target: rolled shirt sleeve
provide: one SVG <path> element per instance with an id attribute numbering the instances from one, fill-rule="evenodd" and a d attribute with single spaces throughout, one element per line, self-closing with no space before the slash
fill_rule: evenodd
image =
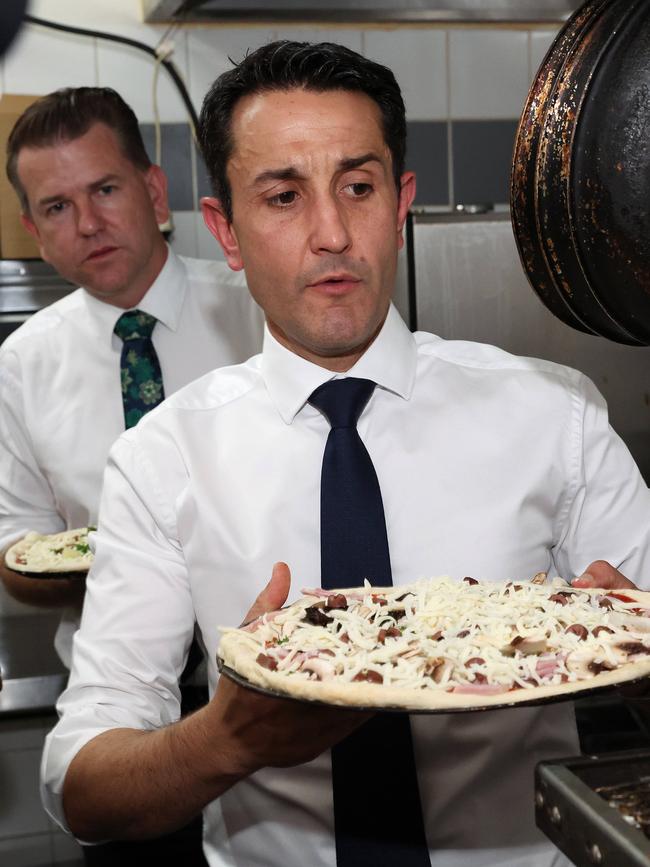
<path id="1" fill-rule="evenodd" d="M 66 770 L 77 752 L 94 737 L 117 726 L 150 731 L 177 721 L 180 713 L 179 680 L 193 635 L 194 612 L 184 558 L 176 537 L 169 490 L 164 492 L 146 456 L 127 433 L 118 440 L 111 453 L 105 475 L 94 564 L 89 574 L 81 627 L 74 640 L 74 662 L 69 684 L 56 707 L 62 719 L 47 738 L 42 761 L 42 796 L 47 812 L 66 829 L 61 798 Z"/>

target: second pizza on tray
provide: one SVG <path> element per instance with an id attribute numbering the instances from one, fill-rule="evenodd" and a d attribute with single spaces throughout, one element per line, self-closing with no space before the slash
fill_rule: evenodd
<path id="1" fill-rule="evenodd" d="M 577 589 L 556 578 L 549 584 L 526 582 L 481 583 L 469 577 L 460 582 L 439 577 L 400 587 L 305 591 L 304 598 L 282 610 L 265 615 L 240 629 L 224 629 L 219 649 L 220 664 L 246 684 L 290 697 L 349 706 L 422 710 L 468 709 L 546 700 L 650 675 L 650 594 L 635 590 L 615 591 Z"/>

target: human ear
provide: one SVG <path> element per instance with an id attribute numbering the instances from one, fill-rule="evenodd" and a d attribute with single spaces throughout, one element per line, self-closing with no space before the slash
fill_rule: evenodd
<path id="1" fill-rule="evenodd" d="M 167 179 L 165 173 L 158 165 L 153 164 L 145 171 L 145 181 L 154 210 L 157 223 L 161 226 L 169 220 L 169 210 L 167 190 Z"/>
<path id="2" fill-rule="evenodd" d="M 204 222 L 211 233 L 221 246 L 229 266 L 233 270 L 238 271 L 243 269 L 244 265 L 235 230 L 232 224 L 227 218 L 220 201 L 213 197 L 203 197 L 200 201 Z"/>
<path id="3" fill-rule="evenodd" d="M 41 243 L 39 230 L 28 213 L 22 212 L 20 216 L 20 221 L 27 232 L 35 238 L 39 246 L 41 257 L 44 261 L 49 262 L 48 258 Z"/>
<path id="4" fill-rule="evenodd" d="M 400 179 L 400 188 L 398 198 L 397 220 L 398 242 L 398 249 L 402 248 L 404 243 L 403 232 L 404 225 L 410 208 L 414 200 L 416 192 L 416 177 L 414 172 L 405 172 Z"/>

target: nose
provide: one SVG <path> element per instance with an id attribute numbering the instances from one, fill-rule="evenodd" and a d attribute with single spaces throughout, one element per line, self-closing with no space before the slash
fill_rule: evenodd
<path id="1" fill-rule="evenodd" d="M 99 212 L 91 200 L 84 200 L 76 203 L 77 211 L 77 225 L 79 234 L 86 236 L 93 236 L 103 227 L 103 221 Z"/>
<path id="2" fill-rule="evenodd" d="M 313 253 L 342 253 L 349 249 L 351 242 L 351 236 L 348 225 L 347 215 L 342 204 L 335 198 L 329 195 L 317 202 L 313 208 L 312 217 L 311 248 Z"/>

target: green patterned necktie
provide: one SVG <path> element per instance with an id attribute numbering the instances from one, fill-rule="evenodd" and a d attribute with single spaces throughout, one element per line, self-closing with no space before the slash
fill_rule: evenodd
<path id="1" fill-rule="evenodd" d="M 126 430 L 133 427 L 141 417 L 165 399 L 160 364 L 151 337 L 154 328 L 157 321 L 155 317 L 137 309 L 125 312 L 119 318 L 114 328 L 114 333 L 123 340 L 121 356 L 121 387 Z"/>

